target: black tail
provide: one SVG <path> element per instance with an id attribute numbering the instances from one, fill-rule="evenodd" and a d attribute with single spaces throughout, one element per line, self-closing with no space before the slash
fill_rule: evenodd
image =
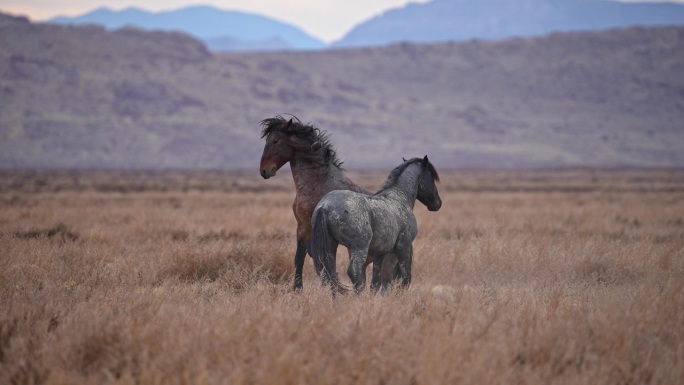
<path id="1" fill-rule="evenodd" d="M 336 270 L 336 257 L 335 252 L 330 250 L 331 246 L 335 241 L 329 231 L 326 217 L 323 209 L 320 207 L 314 211 L 312 218 L 312 235 L 311 239 L 310 252 L 313 258 L 316 269 L 322 280 L 324 285 L 330 286 L 334 293 L 337 292 L 344 293 L 348 292 L 348 288 L 344 287 L 339 280 Z"/>

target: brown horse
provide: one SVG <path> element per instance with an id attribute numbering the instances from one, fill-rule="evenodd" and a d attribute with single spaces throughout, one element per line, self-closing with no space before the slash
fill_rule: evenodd
<path id="1" fill-rule="evenodd" d="M 296 196 L 292 206 L 297 223 L 297 245 L 295 255 L 295 268 L 294 287 L 297 291 L 303 287 L 302 272 L 311 237 L 311 220 L 314 209 L 323 196 L 332 190 L 348 190 L 369 193 L 354 183 L 344 174 L 341 164 L 327 134 L 316 127 L 303 124 L 295 117 L 287 120 L 280 115 L 273 118 L 264 119 L 261 123 L 262 129 L 261 135 L 266 141 L 260 164 L 260 174 L 265 179 L 272 177 L 285 164 L 289 162 L 296 189 Z M 377 289 L 380 285 L 381 265 L 374 265 L 371 286 Z"/>

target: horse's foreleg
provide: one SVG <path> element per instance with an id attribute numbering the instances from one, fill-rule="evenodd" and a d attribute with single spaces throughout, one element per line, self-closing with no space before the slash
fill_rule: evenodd
<path id="1" fill-rule="evenodd" d="M 350 263 L 347 271 L 349 277 L 353 283 L 356 292 L 361 293 L 365 287 L 366 280 L 364 264 L 366 260 L 367 256 L 367 249 L 361 250 L 357 249 L 353 250 L 349 249 L 350 257 Z"/>
<path id="2" fill-rule="evenodd" d="M 401 277 L 401 271 L 397 262 L 397 258 L 395 254 L 387 254 L 387 256 L 383 259 L 382 263 L 379 267 L 380 272 L 378 278 L 385 289 L 386 288 L 395 281 L 398 281 Z"/>
<path id="3" fill-rule="evenodd" d="M 398 265 L 401 272 L 402 280 L 401 284 L 403 288 L 407 288 L 410 284 L 411 280 L 412 258 L 413 254 L 412 249 L 412 242 L 407 242 L 397 248 L 396 253 L 398 260 Z"/>
<path id="4" fill-rule="evenodd" d="M 371 284 L 371 288 L 375 293 L 379 289 L 382 283 L 382 278 L 381 274 L 383 265 L 384 255 L 374 256 L 373 261 L 372 275 Z"/>
<path id="5" fill-rule="evenodd" d="M 394 267 L 393 265 L 390 281 L 389 279 L 390 283 L 397 281 L 401 278 L 401 269 L 399 265 L 395 259 L 394 263 Z"/>
<path id="6" fill-rule="evenodd" d="M 297 246 L 294 260 L 295 266 L 294 287 L 295 291 L 300 291 L 303 287 L 302 275 L 303 273 L 303 268 L 307 251 L 305 241 L 299 238 L 297 240 Z"/>

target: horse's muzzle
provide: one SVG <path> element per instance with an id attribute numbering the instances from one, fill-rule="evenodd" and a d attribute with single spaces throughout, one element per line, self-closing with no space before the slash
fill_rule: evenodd
<path id="1" fill-rule="evenodd" d="M 431 211 L 438 211 L 441 207 L 442 203 L 440 199 L 439 201 L 432 205 L 428 207 L 428 210 Z"/>
<path id="2" fill-rule="evenodd" d="M 261 176 L 265 179 L 268 179 L 276 174 L 276 167 L 274 166 L 272 166 L 268 168 L 262 168 L 260 171 Z"/>

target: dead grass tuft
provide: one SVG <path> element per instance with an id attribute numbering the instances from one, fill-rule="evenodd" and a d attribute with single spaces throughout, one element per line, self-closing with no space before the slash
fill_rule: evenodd
<path id="1" fill-rule="evenodd" d="M 220 237 L 211 241 L 200 237 L 196 242 L 187 242 L 170 255 L 168 263 L 160 269 L 157 279 L 158 282 L 171 278 L 190 283 L 207 281 L 211 282 L 220 281 L 227 285 L 235 292 L 240 292 L 254 285 L 266 283 L 273 284 L 288 282 L 293 272 L 292 267 L 286 261 L 286 256 L 285 242 L 276 247 L 267 243 L 251 240 L 241 242 L 231 238 L 232 242 L 219 241 Z M 213 241 L 211 245 L 206 244 Z"/>
<path id="2" fill-rule="evenodd" d="M 592 284 L 613 285 L 620 285 L 629 284 L 638 281 L 638 275 L 625 266 L 618 266 L 610 265 L 609 263 L 600 261 L 582 261 L 577 263 L 574 269 L 578 280 Z"/>
<path id="3" fill-rule="evenodd" d="M 227 256 L 214 253 L 203 254 L 194 252 L 186 252 L 176 256 L 170 261 L 169 266 L 163 268 L 160 273 L 160 279 L 171 277 L 177 278 L 185 282 L 210 281 L 214 281 L 224 274 L 227 268 L 228 263 Z"/>
<path id="4" fill-rule="evenodd" d="M 14 236 L 20 239 L 26 239 L 45 238 L 52 239 L 54 238 L 62 242 L 75 241 L 78 239 L 78 235 L 70 230 L 64 223 L 59 223 L 51 227 L 43 229 L 36 229 L 25 231 L 19 231 L 14 233 Z"/>

